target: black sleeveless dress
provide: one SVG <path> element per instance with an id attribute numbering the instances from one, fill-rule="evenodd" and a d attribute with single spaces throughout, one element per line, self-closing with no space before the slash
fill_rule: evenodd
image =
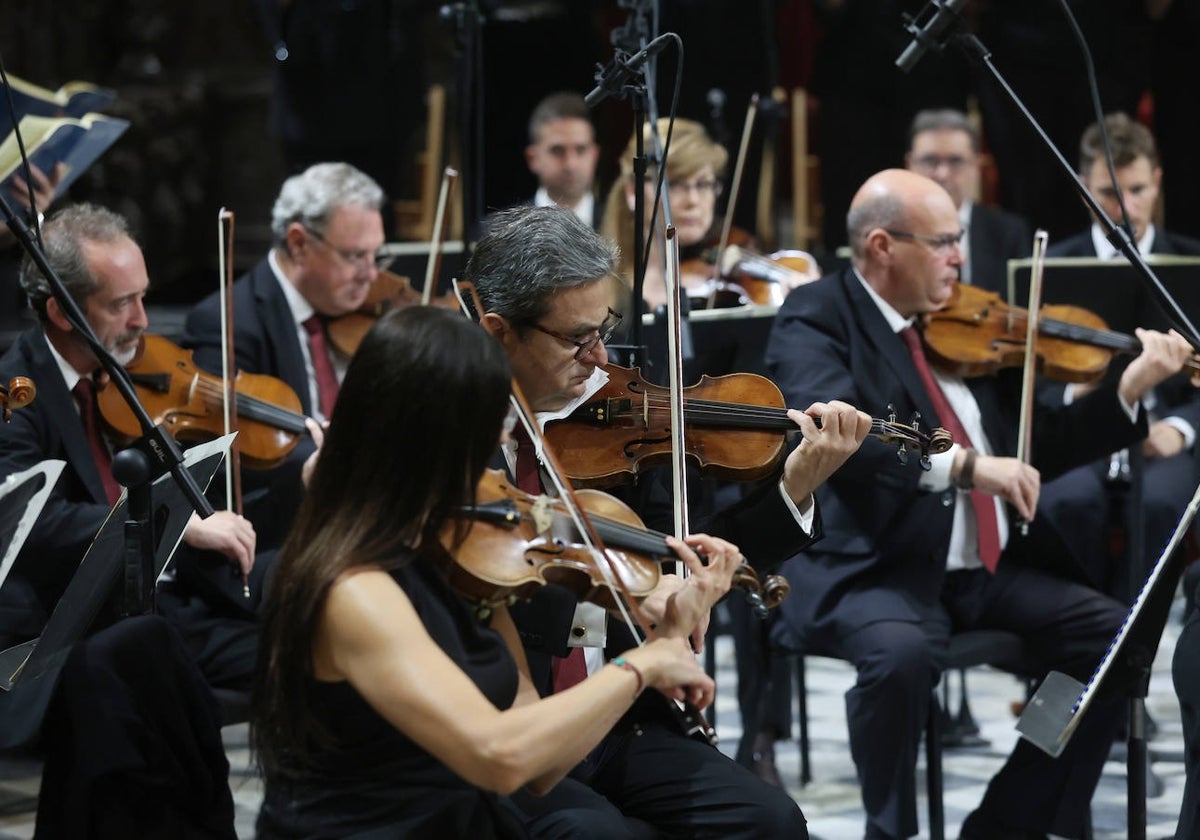
<path id="1" fill-rule="evenodd" d="M 269 773 L 257 828 L 259 838 L 510 838 L 527 836 L 502 798 L 471 785 L 377 714 L 348 682 L 312 682 L 311 686 L 313 705 L 323 725 L 338 738 L 335 746 L 318 751 L 313 767 L 300 778 Z M 390 573 L 407 594 L 431 637 L 468 675 L 500 710 L 511 706 L 517 691 L 517 668 L 501 636 L 478 622 L 467 604 L 450 589 L 438 572 L 421 559 Z"/>

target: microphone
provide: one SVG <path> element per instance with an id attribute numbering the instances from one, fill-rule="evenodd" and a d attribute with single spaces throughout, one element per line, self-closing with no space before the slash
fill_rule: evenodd
<path id="1" fill-rule="evenodd" d="M 623 98 L 625 85 L 638 73 L 645 62 L 663 50 L 670 41 L 665 32 L 627 60 L 621 51 L 617 50 L 608 65 L 602 68 L 598 64 L 595 79 L 598 85 L 584 97 L 587 108 L 593 108 L 610 95 Z"/>
<path id="2" fill-rule="evenodd" d="M 930 46 L 938 47 L 937 40 L 948 27 L 952 24 L 967 0 L 932 0 L 916 19 L 905 14 L 906 25 L 905 29 L 913 35 L 913 40 L 895 62 L 896 66 L 904 72 L 910 72 Z M 935 11 L 922 28 L 915 22 L 932 7 Z"/>

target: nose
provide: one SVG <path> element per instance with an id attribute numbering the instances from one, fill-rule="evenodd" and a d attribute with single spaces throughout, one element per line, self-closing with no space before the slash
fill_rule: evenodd
<path id="1" fill-rule="evenodd" d="M 148 328 L 148 318 L 142 299 L 137 299 L 131 312 L 129 327 L 135 329 L 144 330 Z"/>

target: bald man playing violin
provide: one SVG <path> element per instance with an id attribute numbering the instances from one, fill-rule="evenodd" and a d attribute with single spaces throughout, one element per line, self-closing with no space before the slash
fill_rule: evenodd
<path id="1" fill-rule="evenodd" d="M 41 324 L 25 332 L 0 360 L 3 376 L 24 375 L 33 378 L 39 391 L 36 400 L 0 427 L 0 479 L 48 459 L 63 459 L 67 464 L 0 592 L 0 646 L 37 636 L 120 493 L 111 473 L 111 443 L 102 435 L 90 439 L 85 412 L 95 411 L 94 387 L 101 374 L 100 364 L 67 320 L 40 272 L 27 257 L 20 277 Z M 64 208 L 46 221 L 42 233 L 47 257 L 100 340 L 120 363 L 130 362 L 148 325 L 142 301 L 149 284 L 143 253 L 131 237 L 125 219 L 101 207 L 85 204 Z M 203 520 L 193 514 L 183 539 L 193 549 L 217 551 L 248 576 L 254 563 L 256 536 L 250 521 L 232 512 L 219 512 Z M 98 411 L 90 419 L 99 423 Z"/>
<path id="2" fill-rule="evenodd" d="M 853 266 L 792 292 L 779 311 L 767 348 L 767 367 L 791 404 L 840 398 L 877 413 L 893 406 L 901 419 L 919 411 L 924 423 L 953 429 L 958 443 L 923 472 L 914 458 L 902 464 L 890 448 L 868 440 L 818 492 L 825 530 L 821 544 L 789 561 L 784 569 L 794 588 L 780 611 L 809 650 L 852 661 L 859 677 L 846 696 L 851 752 L 858 768 L 869 838 L 913 836 L 917 831 L 915 764 L 932 690 L 944 666 L 950 630 L 999 629 L 1020 634 L 1028 660 L 1004 665 L 1038 677 L 1051 668 L 1086 681 L 1126 615 L 1121 604 L 1051 569 L 1070 556 L 1067 544 L 1037 509 L 1040 481 L 1147 435 L 1142 398 L 1154 385 L 1179 370 L 1192 349 L 1178 336 L 1138 330 L 1144 349 L 1114 384 L 1033 418 L 1033 466 L 1014 459 L 1020 371 L 968 380 L 930 369 L 913 323 L 948 304 L 962 260 L 960 222 L 952 199 L 939 184 L 912 171 L 888 170 L 871 177 L 854 197 L 847 221 Z M 962 829 L 962 838 L 1081 836 L 1091 796 L 1122 714 L 1119 702 L 1089 710 L 1063 755 L 1057 761 L 1021 740 Z M 1007 510 L 1031 523 L 1026 537 L 1008 525 Z"/>
<path id="3" fill-rule="evenodd" d="M 769 785 L 711 747 L 678 732 L 664 705 L 648 699 L 636 705 L 599 748 L 543 799 L 517 795 L 533 836 L 595 837 L 710 836 L 755 838 L 807 836 L 803 815 L 784 790 Z M 616 266 L 617 250 L 562 207 L 521 208 L 497 213 L 464 273 L 478 290 L 483 308 L 482 323 L 506 349 L 520 388 L 539 416 L 564 415 L 595 391 L 605 378 L 606 342 L 620 317 L 609 308 L 609 282 Z M 693 528 L 735 543 L 750 563 L 767 570 L 813 541 L 820 528 L 812 491 L 856 449 L 870 428 L 870 418 L 843 403 L 820 403 L 790 414 L 802 439 L 781 472 L 735 505 L 703 518 L 693 511 Z M 510 609 L 522 637 L 535 684 L 544 695 L 556 689 L 570 659 L 584 660 L 590 674 L 629 637 L 624 626 L 578 604 L 571 592 L 548 586 L 528 603 Z M 687 605 L 688 622 L 670 621 L 675 630 L 702 640 L 710 607 L 729 584 L 718 587 L 702 573 L 683 580 L 668 577 L 644 607 L 667 618 Z M 654 476 L 623 495 L 653 528 L 671 531 L 665 485 Z M 519 481 L 523 472 L 516 442 L 505 453 Z M 822 416 L 823 428 L 817 429 L 812 416 Z"/>

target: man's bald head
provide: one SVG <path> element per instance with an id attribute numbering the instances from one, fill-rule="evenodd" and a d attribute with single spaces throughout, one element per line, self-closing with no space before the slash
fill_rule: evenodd
<path id="1" fill-rule="evenodd" d="M 953 201 L 943 188 L 931 179 L 907 170 L 888 169 L 871 176 L 859 189 L 853 198 L 847 218 L 847 233 L 854 261 L 857 267 L 866 256 L 866 238 L 872 229 L 904 229 L 913 219 L 913 215 L 925 215 L 921 211 L 935 210 L 948 201 L 950 209 L 954 209 Z"/>

